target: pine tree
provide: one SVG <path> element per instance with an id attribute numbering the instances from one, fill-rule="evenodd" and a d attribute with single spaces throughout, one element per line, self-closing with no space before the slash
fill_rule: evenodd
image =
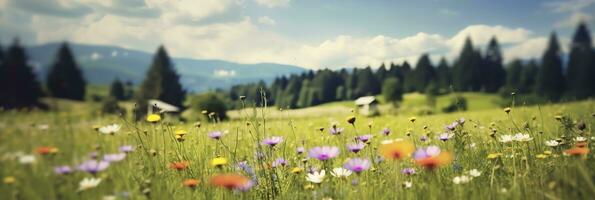
<path id="1" fill-rule="evenodd" d="M 535 77 L 539 70 L 538 66 L 534 59 L 530 61 L 525 65 L 523 67 L 520 78 L 520 84 L 518 88 L 518 92 L 521 93 L 525 94 L 532 93 L 535 86 L 536 77 Z"/>
<path id="2" fill-rule="evenodd" d="M 377 79 L 379 83 L 383 83 L 385 79 L 388 75 L 388 72 L 384 63 L 382 63 L 380 67 L 377 69 L 376 74 L 376 79 Z"/>
<path id="3" fill-rule="evenodd" d="M 585 23 L 580 23 L 575 33 L 572 41 L 567 70 L 567 91 L 569 95 L 579 99 L 583 99 L 595 95 L 595 51 L 593 50 L 590 32 Z"/>
<path id="4" fill-rule="evenodd" d="M 481 63 L 481 56 L 479 52 L 474 49 L 471 39 L 467 38 L 464 45 L 460 55 L 453 67 L 453 78 L 454 88 L 459 91 L 478 91 L 481 89 L 483 76 L 482 75 L 482 71 L 480 67 Z"/>
<path id="5" fill-rule="evenodd" d="M 436 73 L 434 68 L 432 65 L 428 54 L 423 54 L 419 59 L 413 72 L 414 81 L 413 82 L 415 90 L 421 93 L 423 93 L 430 82 L 431 81 L 436 79 Z"/>
<path id="6" fill-rule="evenodd" d="M 385 101 L 390 102 L 394 104 L 397 102 L 402 100 L 403 90 L 403 86 L 400 81 L 396 78 L 394 77 L 390 77 L 385 80 L 382 86 L 382 93 L 384 97 Z"/>
<path id="7" fill-rule="evenodd" d="M 183 89 L 179 81 L 179 76 L 175 70 L 173 65 L 164 47 L 160 46 L 153 58 L 153 61 L 144 80 L 141 85 L 137 97 L 137 103 L 139 107 L 137 109 L 137 119 L 139 119 L 146 114 L 146 101 L 150 99 L 157 99 L 173 105 L 182 108 L 186 93 Z"/>
<path id="8" fill-rule="evenodd" d="M 356 98 L 359 97 L 363 96 L 379 94 L 380 92 L 380 84 L 379 84 L 370 67 L 369 66 L 364 69 L 360 70 L 358 70 L 357 79 L 357 86 L 354 91 Z"/>
<path id="9" fill-rule="evenodd" d="M 86 84 L 81 71 L 78 66 L 72 53 L 67 43 L 65 41 L 59 49 L 56 55 L 55 60 L 47 76 L 47 87 L 51 96 L 58 98 L 62 98 L 76 100 L 84 100 L 85 94 L 85 88 Z"/>
<path id="10" fill-rule="evenodd" d="M 0 105 L 5 109 L 9 109 L 31 107 L 43 107 L 43 105 L 39 103 L 38 99 L 42 96 L 42 93 L 39 82 L 37 81 L 34 73 L 32 67 L 27 64 L 27 56 L 24 48 L 20 46 L 19 40 L 15 39 L 11 46 L 9 47 L 2 63 L 0 75 Z"/>
<path id="11" fill-rule="evenodd" d="M 495 92 L 506 83 L 506 73 L 503 67 L 502 62 L 502 57 L 499 45 L 496 38 L 494 36 L 490 41 L 487 48 L 485 56 L 483 60 L 484 66 L 481 66 L 481 68 L 484 72 L 482 73 L 484 76 L 482 85 L 486 92 Z"/>
<path id="12" fill-rule="evenodd" d="M 445 92 L 450 90 L 450 86 L 452 85 L 452 73 L 450 68 L 445 58 L 443 57 L 442 57 L 436 69 L 436 73 L 438 86 L 439 90 L 442 90 L 442 92 Z"/>
<path id="13" fill-rule="evenodd" d="M 403 83 L 404 91 L 407 92 L 411 92 L 415 91 L 415 86 L 414 88 L 415 82 L 415 78 L 412 73 L 412 70 L 410 64 L 406 61 L 405 60 L 401 67 L 401 73 L 403 77 Z"/>
<path id="14" fill-rule="evenodd" d="M 513 92 L 520 92 L 522 87 L 522 81 L 521 83 L 523 69 L 524 67 L 522 61 L 518 59 L 516 59 L 509 63 L 507 70 L 506 86 L 508 90 L 507 89 L 506 93 Z M 507 95 L 509 94 L 504 94 Z"/>
<path id="15" fill-rule="evenodd" d="M 564 83 L 565 82 L 564 77 L 562 73 L 562 62 L 560 56 L 560 47 L 555 32 L 551 34 L 549 41 L 547 49 L 542 57 L 542 65 L 537 76 L 536 86 L 535 90 L 538 95 L 547 99 L 547 100 L 558 101 L 563 93 L 565 88 Z"/>
<path id="16" fill-rule="evenodd" d="M 117 78 L 111 84 L 109 93 L 111 97 L 112 97 L 116 100 L 125 100 L 125 92 L 124 87 L 121 81 Z"/>

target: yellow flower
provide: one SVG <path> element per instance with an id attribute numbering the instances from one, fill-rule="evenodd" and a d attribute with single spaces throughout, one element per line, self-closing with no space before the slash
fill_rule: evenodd
<path id="1" fill-rule="evenodd" d="M 227 159 L 222 157 L 217 157 L 219 158 L 215 158 L 211 160 L 211 165 L 215 167 L 220 167 L 227 164 L 228 162 L 228 160 Z"/>
<path id="2" fill-rule="evenodd" d="M 412 123 L 416 121 L 416 117 L 411 117 L 410 116 L 409 121 L 413 122 Z"/>
<path id="3" fill-rule="evenodd" d="M 314 189 L 315 186 L 312 184 L 306 184 L 304 187 L 304 189 Z"/>
<path id="4" fill-rule="evenodd" d="M 4 177 L 3 182 L 3 183 L 8 185 L 12 184 L 16 182 L 16 178 L 12 176 L 6 176 L 8 177 Z"/>
<path id="5" fill-rule="evenodd" d="M 186 141 L 185 140 L 185 138 L 184 140 L 183 135 L 175 135 L 175 139 L 180 142 Z"/>
<path id="6" fill-rule="evenodd" d="M 187 131 L 182 129 L 179 129 L 175 131 L 175 134 L 178 136 L 183 136 L 187 134 L 188 132 Z"/>
<path id="7" fill-rule="evenodd" d="M 535 156 L 537 157 L 535 158 L 542 159 L 549 157 L 548 156 L 544 154 L 539 154 Z"/>
<path id="8" fill-rule="evenodd" d="M 486 157 L 489 159 L 494 159 L 499 157 L 502 156 L 502 153 L 491 153 Z"/>
<path id="9" fill-rule="evenodd" d="M 543 154 L 547 155 L 551 155 L 553 153 L 551 151 L 547 150 L 546 151 L 545 150 Z"/>
<path id="10" fill-rule="evenodd" d="M 147 116 L 146 120 L 149 122 L 153 123 L 157 122 L 161 120 L 161 116 L 157 114 L 151 114 Z"/>
<path id="11" fill-rule="evenodd" d="M 512 108 L 508 107 L 503 110 L 507 113 L 508 113 L 512 110 L 510 109 Z"/>
<path id="12" fill-rule="evenodd" d="M 299 167 L 294 167 L 291 171 L 291 173 L 298 174 L 304 171 L 304 169 Z"/>
<path id="13" fill-rule="evenodd" d="M 347 118 L 346 121 L 350 124 L 354 124 L 355 120 L 356 122 L 356 117 L 355 116 L 351 116 Z"/>

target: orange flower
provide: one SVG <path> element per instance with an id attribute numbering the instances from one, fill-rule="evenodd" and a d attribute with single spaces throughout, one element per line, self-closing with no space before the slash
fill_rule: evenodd
<path id="1" fill-rule="evenodd" d="M 584 147 L 575 147 L 564 151 L 565 154 L 572 155 L 584 155 L 588 154 L 590 150 L 588 148 Z"/>
<path id="2" fill-rule="evenodd" d="M 379 147 L 379 151 L 381 155 L 388 159 L 396 159 L 396 160 L 411 156 L 411 155 L 415 150 L 415 148 L 413 144 L 409 141 L 394 141 L 394 142 L 383 144 Z"/>
<path id="3" fill-rule="evenodd" d="M 183 185 L 187 187 L 194 188 L 198 185 L 200 181 L 195 179 L 187 179 L 183 181 Z"/>
<path id="4" fill-rule="evenodd" d="M 250 182 L 250 180 L 246 177 L 242 175 L 238 174 L 220 174 L 222 175 L 217 175 L 213 177 L 210 179 L 210 183 L 215 186 L 222 187 L 229 189 L 241 189 L 249 186 Z"/>
<path id="5" fill-rule="evenodd" d="M 441 152 L 440 154 L 435 156 L 424 158 L 417 160 L 416 161 L 417 164 L 431 170 L 436 168 L 447 164 L 451 162 L 453 158 L 452 154 L 448 152 Z"/>
<path id="6" fill-rule="evenodd" d="M 41 155 L 54 154 L 58 152 L 58 149 L 55 147 L 45 146 L 41 146 L 36 149 L 36 152 Z"/>
<path id="7" fill-rule="evenodd" d="M 174 162 L 170 164 L 170 168 L 175 169 L 180 171 L 186 169 L 188 167 L 189 163 L 186 161 L 183 161 L 179 162 Z"/>
<path id="8" fill-rule="evenodd" d="M 587 143 L 585 142 L 578 142 L 575 144 L 575 148 L 576 147 L 582 148 L 587 146 Z"/>

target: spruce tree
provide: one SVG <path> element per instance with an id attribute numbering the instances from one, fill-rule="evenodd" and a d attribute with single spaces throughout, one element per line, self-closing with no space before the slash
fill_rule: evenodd
<path id="1" fill-rule="evenodd" d="M 383 62 L 376 72 L 376 79 L 377 79 L 379 83 L 383 83 L 383 82 L 388 75 L 388 72 L 384 63 Z"/>
<path id="2" fill-rule="evenodd" d="M 76 100 L 84 100 L 85 94 L 85 88 L 86 84 L 81 71 L 78 66 L 73 56 L 67 43 L 65 41 L 59 49 L 56 55 L 55 60 L 47 76 L 47 87 L 51 96 L 58 98 L 62 98 Z"/>
<path id="3" fill-rule="evenodd" d="M 414 79 L 413 82 L 415 90 L 421 93 L 424 93 L 426 88 L 430 82 L 431 81 L 436 79 L 436 73 L 434 68 L 432 65 L 428 54 L 423 54 L 419 59 L 414 70 L 413 71 L 413 75 Z"/>
<path id="4" fill-rule="evenodd" d="M 112 97 L 116 100 L 125 100 L 125 92 L 124 87 L 121 81 L 117 78 L 111 84 L 109 93 L 111 97 Z"/>
<path id="5" fill-rule="evenodd" d="M 483 79 L 483 87 L 486 92 L 495 92 L 506 83 L 506 78 L 505 71 L 502 64 L 502 57 L 499 45 L 496 38 L 494 36 L 490 41 L 487 48 L 485 57 L 483 58 L 484 64 L 481 68 L 484 71 L 482 81 Z"/>
<path id="6" fill-rule="evenodd" d="M 523 69 L 524 67 L 522 61 L 518 59 L 516 59 L 509 63 L 509 64 L 507 68 L 506 86 L 508 90 L 505 92 L 520 92 L 522 87 L 522 81 L 521 83 Z M 510 94 L 506 94 L 504 95 L 508 95 Z"/>
<path id="7" fill-rule="evenodd" d="M 556 34 L 557 33 L 553 32 L 550 37 L 547 48 L 542 57 L 541 65 L 542 65 L 537 76 L 536 86 L 535 90 L 538 95 L 548 100 L 554 101 L 558 101 L 564 91 L 565 87 L 564 83 L 565 83 L 564 77 L 562 73 L 562 62 L 560 56 L 560 49 Z"/>
<path id="8" fill-rule="evenodd" d="M 585 23 L 580 23 L 575 33 L 572 41 L 567 70 L 567 91 L 569 95 L 579 99 L 583 99 L 595 95 L 595 53 L 593 49 L 590 33 Z"/>
<path id="9" fill-rule="evenodd" d="M 537 64 L 534 59 L 530 61 L 525 65 L 523 67 L 520 78 L 520 84 L 518 90 L 519 93 L 528 94 L 528 93 L 532 93 L 535 86 L 536 76 L 536 74 L 538 74 L 539 69 Z"/>
<path id="10" fill-rule="evenodd" d="M 415 78 L 412 73 L 412 70 L 410 64 L 406 61 L 405 60 L 401 67 L 401 70 L 403 78 L 403 83 L 404 91 L 407 92 L 411 92 L 415 91 L 415 86 L 414 88 L 415 82 Z"/>
<path id="11" fill-rule="evenodd" d="M 27 56 L 25 50 L 20 44 L 18 39 L 15 39 L 4 56 L 4 60 L 2 64 L 0 75 L 0 106 L 6 109 L 16 109 L 28 107 L 37 107 L 44 106 L 37 101 L 42 95 L 41 87 L 33 71 L 32 67 L 27 64 Z"/>
<path id="12" fill-rule="evenodd" d="M 442 90 L 442 92 L 445 92 L 449 90 L 451 85 L 452 85 L 452 73 L 450 68 L 445 58 L 443 57 L 442 57 L 436 69 L 436 74 L 438 86 L 439 90 Z"/>
<path id="13" fill-rule="evenodd" d="M 384 97 L 385 101 L 390 102 L 394 104 L 398 103 L 397 102 L 402 100 L 403 90 L 403 86 L 400 81 L 396 78 L 395 77 L 391 77 L 386 79 L 383 83 L 382 88 L 382 93 Z"/>
<path id="14" fill-rule="evenodd" d="M 147 107 L 146 101 L 150 99 L 157 99 L 178 107 L 182 109 L 186 93 L 182 87 L 181 83 L 179 81 L 180 77 L 175 70 L 173 65 L 164 47 L 160 46 L 153 58 L 153 61 L 149 69 L 143 82 L 141 83 L 139 91 L 137 95 L 137 119 L 145 115 Z"/>
<path id="15" fill-rule="evenodd" d="M 454 88 L 459 91 L 479 91 L 481 88 L 483 80 L 481 65 L 481 56 L 479 52 L 474 49 L 471 39 L 468 37 L 465 41 L 465 43 L 461 52 L 453 67 L 453 78 Z"/>
<path id="16" fill-rule="evenodd" d="M 356 97 L 357 98 L 362 96 L 373 95 L 379 94 L 381 89 L 380 88 L 380 84 L 374 75 L 370 67 L 369 66 L 364 69 L 360 70 L 358 70 L 357 79 L 357 86 L 355 89 L 354 93 Z"/>

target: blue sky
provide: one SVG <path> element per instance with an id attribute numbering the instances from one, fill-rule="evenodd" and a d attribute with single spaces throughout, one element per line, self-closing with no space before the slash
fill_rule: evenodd
<path id="1" fill-rule="evenodd" d="M 174 56 L 208 59 L 219 59 L 243 63 L 271 62 L 297 65 L 310 68 L 328 68 L 377 66 L 381 63 L 409 61 L 414 63 L 421 53 L 430 53 L 434 61 L 443 56 L 451 61 L 455 58 L 465 37 L 470 36 L 480 49 L 494 35 L 502 44 L 506 62 L 515 58 L 536 58 L 541 55 L 549 33 L 554 30 L 558 32 L 563 46 L 567 46 L 577 22 L 584 21 L 594 28 L 595 0 L 548 1 L 516 0 L 491 1 L 453 0 L 403 1 L 371 0 L 181 0 L 0 0 L 0 42 L 7 43 L 17 34 L 28 45 L 67 40 L 80 43 L 114 45 L 152 52 L 159 44 L 164 44 Z"/>

